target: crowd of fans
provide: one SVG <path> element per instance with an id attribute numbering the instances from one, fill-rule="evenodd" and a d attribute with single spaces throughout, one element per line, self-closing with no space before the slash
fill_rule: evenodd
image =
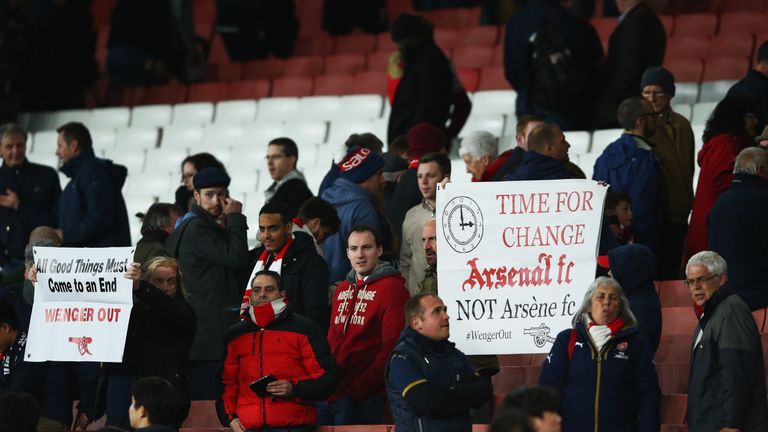
<path id="1" fill-rule="evenodd" d="M 60 126 L 55 147 L 60 169 L 70 179 L 62 191 L 55 170 L 26 159 L 26 130 L 12 122 L 0 129 L 0 244 L 3 287 L 0 291 L 0 430 L 80 430 L 104 415 L 111 430 L 178 430 L 194 400 L 215 400 L 221 422 L 235 431 L 258 430 L 307 431 L 318 425 L 378 424 L 391 415 L 398 430 L 469 431 L 473 422 L 489 422 L 493 375 L 500 371 L 497 356 L 466 356 L 451 343 L 448 309 L 439 296 L 435 210 L 437 185 L 451 182 L 450 148 L 471 107 L 451 65 L 433 39 L 431 25 L 421 17 L 404 13 L 393 22 L 392 35 L 399 48 L 390 60 L 391 117 L 386 145 L 371 133 L 354 134 L 345 142 L 346 155 L 331 165 L 316 195 L 297 167 L 301 146 L 288 137 L 277 137 L 266 144 L 266 167 L 273 181 L 264 192 L 266 202 L 256 218 L 243 214 L 243 204 L 229 195 L 230 173 L 211 153 L 194 154 L 181 161 L 182 182 L 171 203 L 154 203 L 146 211 L 132 266 L 124 275 L 133 281 L 134 301 L 122 363 L 24 362 L 24 352 L 37 277 L 32 247 L 92 247 L 131 246 L 128 217 L 121 190 L 127 174 L 121 164 L 95 157 L 89 129 L 74 121 Z M 768 40 L 758 47 L 754 69 L 720 101 L 705 126 L 703 147 L 696 156 L 691 123 L 670 108 L 676 89 L 673 73 L 661 67 L 666 40 L 659 18 L 642 0 L 616 0 L 621 19 L 604 56 L 593 27 L 567 9 L 571 2 L 532 0 L 510 20 L 505 43 L 506 75 L 518 93 L 516 148 L 500 152 L 498 139 L 485 130 L 465 133 L 457 151 L 475 182 L 578 179 L 586 176 L 569 158 L 568 130 L 620 126 L 623 131 L 595 161 L 593 179 L 608 186 L 596 274 L 570 327 L 559 333 L 542 367 L 539 386 L 510 393 L 491 428 L 495 431 L 622 430 L 658 431 L 661 395 L 653 359 L 661 337 L 661 306 L 652 281 L 684 278 L 699 322 L 693 335 L 687 421 L 690 431 L 768 431 L 763 351 L 751 311 L 768 306 L 768 277 L 759 269 L 768 250 L 759 210 L 768 197 Z M 128 81 L 160 76 L 164 65 L 135 71 L 122 64 L 147 54 L 124 47 L 110 52 L 111 63 Z M 283 47 L 245 47 L 233 31 L 229 50 L 271 50 L 281 56 Z M 139 3 L 119 2 L 115 13 L 138 14 Z M 258 247 L 248 250 L 248 225 L 257 230 Z M 694 194 L 694 162 L 701 168 Z"/>

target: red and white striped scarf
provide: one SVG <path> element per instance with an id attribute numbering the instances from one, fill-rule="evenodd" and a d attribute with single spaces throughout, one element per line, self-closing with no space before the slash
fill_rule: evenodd
<path id="1" fill-rule="evenodd" d="M 257 261 L 251 274 L 248 279 L 244 295 L 241 303 L 240 312 L 241 319 L 244 319 L 251 305 L 250 301 L 251 287 L 252 280 L 257 272 L 266 269 L 281 274 L 282 261 L 287 251 L 292 244 L 294 239 L 290 237 L 282 249 L 278 252 L 273 261 L 267 269 L 266 264 L 270 253 L 265 249 L 262 253 Z"/>
<path id="2" fill-rule="evenodd" d="M 288 302 L 283 298 L 282 298 L 257 306 L 249 307 L 248 313 L 253 322 L 261 328 L 265 328 L 275 321 L 286 308 Z"/>

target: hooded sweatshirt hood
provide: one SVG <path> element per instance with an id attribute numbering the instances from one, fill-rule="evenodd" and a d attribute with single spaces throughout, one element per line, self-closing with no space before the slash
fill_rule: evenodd
<path id="1" fill-rule="evenodd" d="M 365 189 L 352 181 L 339 177 L 330 188 L 326 189 L 321 197 L 335 207 L 357 201 L 364 201 L 369 202 L 373 200 L 373 196 Z"/>
<path id="2" fill-rule="evenodd" d="M 608 252 L 611 273 L 613 274 L 613 278 L 619 282 L 627 296 L 642 290 L 654 290 L 654 282 L 655 260 L 653 254 L 647 246 L 635 243 L 618 247 Z"/>
<path id="3" fill-rule="evenodd" d="M 401 279 L 404 284 L 404 279 L 400 271 L 396 270 L 390 263 L 382 261 L 365 280 L 366 284 L 370 284 L 377 280 L 395 275 Z M 346 280 L 351 284 L 355 284 L 357 279 L 354 269 L 352 269 L 347 275 Z"/>

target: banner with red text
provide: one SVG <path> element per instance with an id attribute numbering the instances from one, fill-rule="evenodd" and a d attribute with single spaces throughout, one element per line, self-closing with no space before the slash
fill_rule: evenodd
<path id="1" fill-rule="evenodd" d="M 489 182 L 464 184 L 449 184 L 437 193 L 438 282 L 440 296 L 447 306 L 451 321 L 451 340 L 466 354 L 548 353 L 557 333 L 571 326 L 570 322 L 590 283 L 594 281 L 603 207 L 607 188 L 591 180 L 551 180 L 546 181 Z"/>
<path id="2" fill-rule="evenodd" d="M 133 247 L 105 248 L 69 248 L 35 247 L 33 251 L 37 273 L 33 307 L 26 350 L 25 361 L 78 361 L 121 362 L 124 348 L 132 304 L 132 281 L 123 276 L 132 261 Z"/>

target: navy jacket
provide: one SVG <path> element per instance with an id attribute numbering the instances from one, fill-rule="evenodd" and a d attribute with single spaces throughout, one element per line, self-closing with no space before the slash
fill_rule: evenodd
<path id="1" fill-rule="evenodd" d="M 765 259 L 768 254 L 768 234 L 765 230 L 764 216 L 768 210 L 768 179 L 739 172 L 735 177 L 731 187 L 718 198 L 709 214 L 707 236 L 709 248 L 722 256 L 728 264 L 729 284 L 752 310 L 768 306 L 768 274 L 764 271 Z"/>
<path id="2" fill-rule="evenodd" d="M 469 408 L 480 408 L 492 398 L 492 388 L 489 382 L 476 375 L 466 356 L 456 348 L 454 343 L 447 341 L 434 341 L 421 335 L 407 326 L 402 332 L 389 360 L 385 374 L 387 391 L 398 432 L 428 432 L 468 432 L 472 430 L 472 423 L 469 413 Z"/>
<path id="3" fill-rule="evenodd" d="M 107 247 L 130 246 L 131 242 L 127 211 L 121 191 L 127 175 L 127 169 L 110 161 L 96 158 L 92 150 L 85 151 L 69 160 L 60 168 L 70 179 L 61 196 L 59 211 L 59 225 L 63 232 L 63 247 Z"/>
<path id="4" fill-rule="evenodd" d="M 565 169 L 562 161 L 529 150 L 523 156 L 523 160 L 514 172 L 506 176 L 503 180 L 511 180 L 515 181 L 522 180 L 544 180 L 571 179 L 575 177 Z"/>
<path id="5" fill-rule="evenodd" d="M 768 76 L 755 70 L 750 70 L 747 75 L 731 87 L 726 96 L 736 96 L 745 97 L 753 102 L 754 113 L 759 121 L 756 129 L 759 133 L 768 123 Z M 759 44 L 764 41 L 758 41 Z"/>
<path id="6" fill-rule="evenodd" d="M 659 415 L 661 394 L 653 361 L 653 354 L 646 338 L 635 328 L 623 329 L 606 343 L 602 350 L 598 353 L 583 323 L 576 324 L 577 335 L 570 361 L 567 352 L 572 329 L 568 329 L 559 333 L 547 358 L 543 364 L 539 381 L 540 385 L 552 387 L 559 391 L 561 398 L 560 410 L 563 430 L 571 432 L 592 432 L 596 430 L 603 432 L 658 432 L 660 425 Z"/>
<path id="7" fill-rule="evenodd" d="M 640 139 L 647 143 L 643 138 L 625 132 L 620 138 L 609 145 L 595 162 L 593 180 L 603 181 L 609 184 L 611 191 L 620 192 L 628 195 L 632 200 L 633 219 L 631 228 L 638 243 L 644 244 L 653 249 L 656 245 L 659 178 L 658 180 L 658 162 L 651 149 L 650 144 L 646 149 L 639 148 L 636 139 Z"/>
<path id="8" fill-rule="evenodd" d="M 639 328 L 651 344 L 652 352 L 655 353 L 659 345 L 661 334 L 662 321 L 660 301 L 654 285 L 655 259 L 650 249 L 643 245 L 637 244 L 628 244 L 614 249 L 608 252 L 611 274 L 620 284 L 629 300 L 631 310 L 637 319 Z"/>

